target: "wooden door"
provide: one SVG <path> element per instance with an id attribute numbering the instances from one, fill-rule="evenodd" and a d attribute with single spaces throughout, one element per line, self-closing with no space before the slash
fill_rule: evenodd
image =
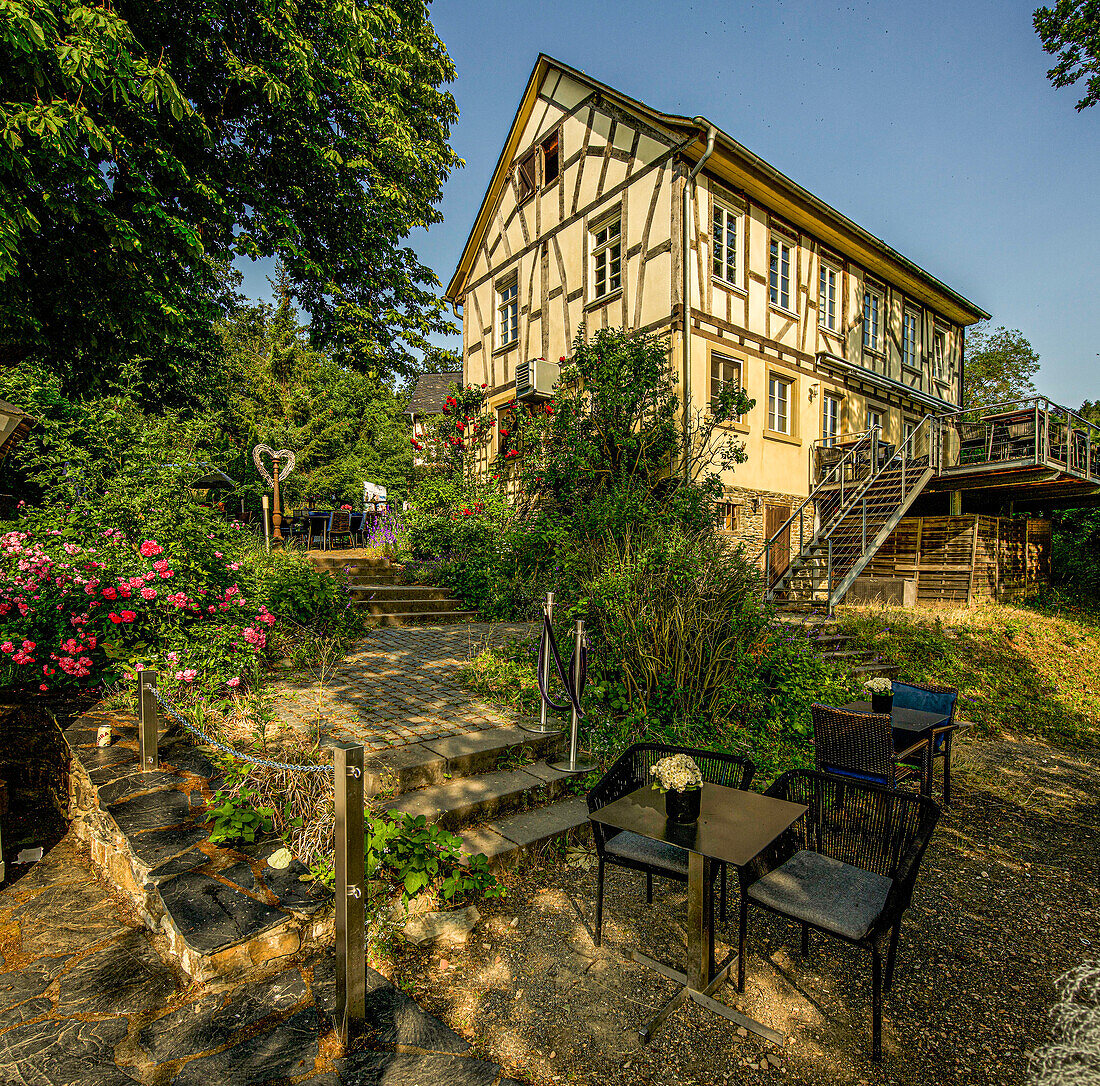
<path id="1" fill-rule="evenodd" d="M 787 526 L 776 540 L 771 549 L 769 560 L 771 579 L 773 583 L 786 572 L 790 564 L 790 525 Z M 765 509 L 765 539 L 771 539 L 791 516 L 791 510 L 789 504 L 766 504 Z"/>

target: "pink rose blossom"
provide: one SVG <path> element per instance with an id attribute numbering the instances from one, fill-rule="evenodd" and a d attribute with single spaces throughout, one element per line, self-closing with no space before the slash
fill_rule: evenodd
<path id="1" fill-rule="evenodd" d="M 5 641 L 0 647 L 0 651 L 7 653 L 11 653 L 15 651 L 14 644 L 10 641 Z"/>
<path id="2" fill-rule="evenodd" d="M 152 600 L 157 598 L 157 592 L 155 589 L 148 587 L 142 587 L 140 595 L 146 600 Z"/>
<path id="3" fill-rule="evenodd" d="M 119 624 L 122 620 L 118 614 L 111 612 L 108 617 L 111 622 L 115 624 Z"/>
<path id="4" fill-rule="evenodd" d="M 123 623 L 131 623 L 135 620 L 137 616 L 135 612 L 127 610 L 120 612 Z"/>
<path id="5" fill-rule="evenodd" d="M 226 685 L 232 688 L 238 687 L 240 683 L 240 677 L 234 677 L 226 681 Z"/>
<path id="6" fill-rule="evenodd" d="M 177 681 L 182 681 L 187 683 L 191 683 L 197 675 L 197 671 L 193 668 L 175 672 L 175 677 Z"/>
<path id="7" fill-rule="evenodd" d="M 110 600 L 113 600 L 117 598 L 118 594 L 115 588 L 110 587 L 103 589 L 102 593 L 103 597 Z"/>
<path id="8" fill-rule="evenodd" d="M 163 549 L 159 544 L 152 540 L 145 540 L 139 548 L 141 554 L 146 557 L 151 557 L 163 553 Z"/>
<path id="9" fill-rule="evenodd" d="M 36 647 L 36 643 L 27 639 L 22 642 L 22 648 L 25 652 L 29 652 L 33 651 Z"/>

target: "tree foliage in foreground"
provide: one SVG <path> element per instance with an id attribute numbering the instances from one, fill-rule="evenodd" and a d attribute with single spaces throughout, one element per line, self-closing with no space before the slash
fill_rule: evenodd
<path id="1" fill-rule="evenodd" d="M 1047 72 L 1048 78 L 1056 88 L 1069 87 L 1084 78 L 1085 94 L 1074 106 L 1079 112 L 1096 104 L 1100 99 L 1100 0 L 1057 0 L 1053 8 L 1041 7 L 1034 12 L 1033 24 L 1041 39 L 1045 52 L 1058 57 L 1057 64 Z"/>
<path id="2" fill-rule="evenodd" d="M 455 72 L 420 0 L 322 0 L 306 6 L 275 0 L 252 3 L 122 0 L 113 6 L 88 0 L 0 0 L 0 361 L 50 367 L 69 396 L 102 391 L 135 361 L 146 401 L 184 402 L 206 393 L 216 343 L 212 325 L 226 303 L 223 271 L 234 256 L 280 257 L 320 344 L 336 349 L 350 365 L 382 373 L 406 370 L 429 334 L 446 326 L 431 273 L 402 242 L 411 229 L 435 222 L 442 183 L 457 160 L 447 141 L 457 112 L 452 96 L 441 89 Z"/>
<path id="3" fill-rule="evenodd" d="M 967 332 L 964 372 L 963 403 L 964 408 L 981 407 L 1034 396 L 1038 393 L 1032 381 L 1039 368 L 1039 356 L 1020 331 L 1001 328 L 991 331 L 984 321 Z"/>

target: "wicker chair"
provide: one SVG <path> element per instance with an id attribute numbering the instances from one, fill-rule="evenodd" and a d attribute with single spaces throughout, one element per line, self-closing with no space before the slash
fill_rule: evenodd
<path id="1" fill-rule="evenodd" d="M 953 734 L 966 725 L 960 725 L 956 719 L 958 691 L 955 687 L 895 680 L 892 685 L 895 705 L 913 709 L 937 712 L 947 717 L 946 723 L 931 730 L 930 758 L 943 758 L 943 806 L 950 805 L 951 783 L 951 751 Z M 918 765 L 919 754 L 905 760 L 907 764 Z M 931 765 L 928 771 L 931 776 Z"/>
<path id="2" fill-rule="evenodd" d="M 662 758 L 681 753 L 689 755 L 699 767 L 705 782 L 746 790 L 756 769 L 749 758 L 734 754 L 654 743 L 639 743 L 628 748 L 587 795 L 588 808 L 591 813 L 651 782 L 650 768 Z M 687 882 L 688 866 L 687 853 L 674 845 L 650 840 L 639 835 L 591 822 L 598 858 L 597 908 L 595 943 L 600 946 L 602 938 L 604 867 L 609 864 L 646 873 L 647 881 L 647 902 L 652 903 L 654 875 L 680 882 Z M 724 863 L 716 865 L 720 872 L 720 903 L 722 918 L 726 916 L 726 872 Z"/>
<path id="3" fill-rule="evenodd" d="M 335 509 L 330 516 L 326 534 L 326 549 L 331 548 L 334 538 L 341 538 L 345 541 L 345 545 L 350 547 L 352 543 L 352 533 L 350 525 L 350 512 L 346 509 Z"/>
<path id="4" fill-rule="evenodd" d="M 809 806 L 806 814 L 749 866 L 740 870 L 741 902 L 739 933 L 738 989 L 743 992 L 750 904 L 802 924 L 802 955 L 808 955 L 811 928 L 869 950 L 872 955 L 872 1059 L 880 1060 L 882 993 L 891 989 L 903 914 L 910 902 L 919 866 L 941 811 L 930 798 L 807 770 L 785 772 L 767 791 L 767 795 Z M 883 947 L 887 947 L 885 978 L 882 972 Z"/>
<path id="5" fill-rule="evenodd" d="M 931 770 L 930 743 L 927 735 L 898 749 L 895 744 L 890 715 L 850 711 L 818 703 L 811 705 L 817 769 L 834 775 L 882 785 L 892 789 L 902 780 L 919 773 L 922 792 L 930 793 Z"/>

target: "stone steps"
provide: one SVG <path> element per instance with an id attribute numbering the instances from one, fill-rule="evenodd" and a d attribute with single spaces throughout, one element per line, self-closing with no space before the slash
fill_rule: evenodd
<path id="1" fill-rule="evenodd" d="M 564 838 L 580 836 L 588 830 L 588 809 L 583 797 L 564 795 L 569 776 L 548 765 L 545 757 L 561 752 L 563 733 L 544 735 L 517 728 L 496 728 L 482 732 L 398 748 L 370 759 L 371 783 L 397 794 L 385 803 L 386 810 L 424 816 L 427 820 L 460 834 L 466 855 L 484 853 L 495 867 L 508 866 L 530 849 Z"/>

